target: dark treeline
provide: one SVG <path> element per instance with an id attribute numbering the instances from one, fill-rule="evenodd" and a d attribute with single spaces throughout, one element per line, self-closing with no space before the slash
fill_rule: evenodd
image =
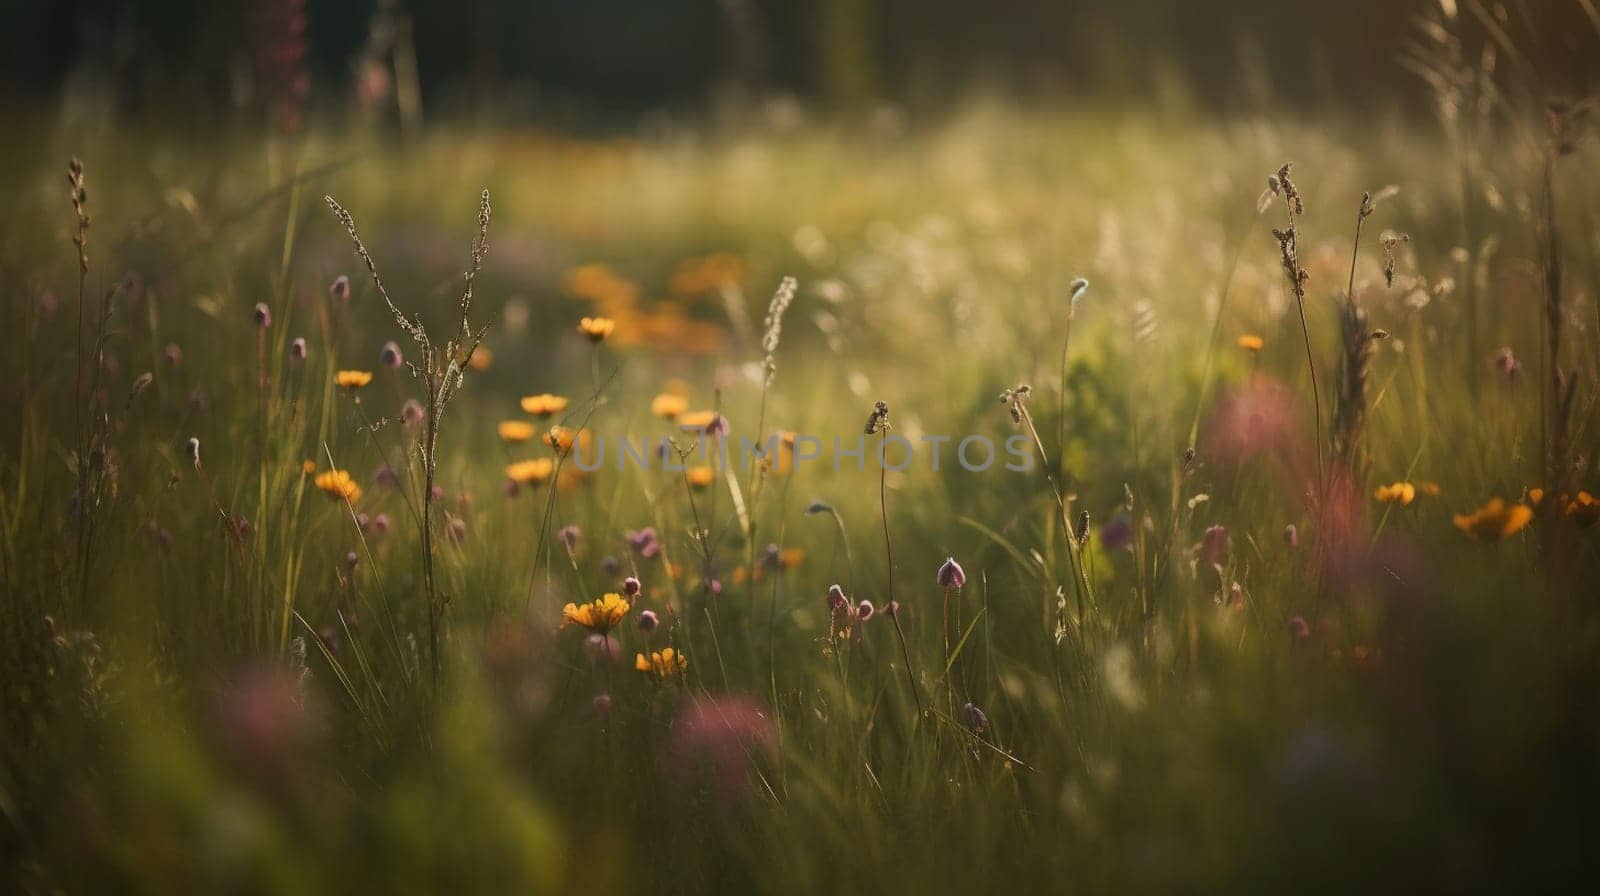
<path id="1" fill-rule="evenodd" d="M 388 58 L 387 48 L 400 45 L 416 61 L 409 84 L 434 112 L 518 111 L 554 102 L 618 111 L 696 102 L 724 88 L 791 90 L 826 104 L 849 105 L 880 97 L 928 104 L 975 86 L 1024 94 L 1141 93 L 1163 84 L 1185 84 L 1202 101 L 1223 105 L 1270 95 L 1300 103 L 1358 103 L 1381 97 L 1406 102 L 1423 96 L 1423 86 L 1399 63 L 1423 16 L 1441 17 L 1448 6 L 1487 42 L 1486 19 L 1536 61 L 1558 92 L 1577 93 L 1592 84 L 1600 67 L 1600 25 L 1589 20 L 1581 0 L 1086 0 L 640 0 L 82 0 L 0 0 L 0 96 L 44 101 L 84 83 L 110 86 L 121 106 L 134 113 L 150 105 L 238 104 L 243 96 L 284 92 L 306 99 L 348 96 L 363 89 L 362 59 Z M 393 6 L 393 16 L 373 16 L 381 4 Z"/>

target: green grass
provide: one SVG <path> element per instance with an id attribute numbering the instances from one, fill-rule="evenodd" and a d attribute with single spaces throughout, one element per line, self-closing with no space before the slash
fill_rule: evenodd
<path id="1" fill-rule="evenodd" d="M 1493 153 L 1475 146 L 1471 232 L 1462 228 L 1461 147 L 1407 120 L 1203 119 L 1089 107 L 1051 112 L 980 103 L 907 133 L 823 125 L 588 143 L 529 133 L 434 132 L 414 143 L 322 131 L 301 139 L 39 128 L 6 150 L 0 267 L 5 299 L 0 475 L 3 692 L 0 834 L 7 879 L 23 890 L 959 891 L 1477 888 L 1575 879 L 1595 827 L 1597 532 L 1552 514 L 1494 545 L 1468 539 L 1451 517 L 1543 484 L 1539 148 L 1511 121 Z M 895 566 L 887 564 L 878 470 L 805 463 L 787 474 L 719 476 L 703 491 L 673 473 L 605 470 L 568 489 L 503 490 L 507 462 L 549 452 L 496 438 L 524 395 L 549 391 L 572 399 L 561 419 L 609 437 L 686 435 L 650 415 L 650 400 L 674 377 L 743 436 L 785 430 L 853 440 L 878 399 L 919 453 L 882 482 Z M 394 420 L 419 383 L 376 362 L 388 339 L 415 358 L 321 197 L 350 208 L 397 305 L 450 335 L 482 187 L 495 208 L 473 312 L 494 357 L 444 413 L 434 534 L 444 624 L 434 678 L 421 562 L 418 430 Z M 1277 253 L 1282 201 L 1257 213 L 1265 179 L 1289 158 L 1307 202 L 1299 253 L 1311 276 L 1306 312 L 1328 429 L 1340 376 L 1338 314 L 1362 191 L 1400 186 L 1367 223 L 1354 277 L 1373 326 L 1390 332 L 1372 360 L 1364 441 L 1372 457 L 1349 502 L 1318 510 L 1306 349 Z M 1569 322 L 1561 365 L 1576 376 L 1573 487 L 1592 490 L 1598 274 L 1592 148 L 1558 168 Z M 959 470 L 947 445 L 936 473 L 922 435 L 1024 436 L 996 397 L 1021 383 L 1072 520 L 1088 511 L 1093 537 L 1075 552 L 1045 474 Z M 593 347 L 576 329 L 598 306 L 570 294 L 569 272 L 592 262 L 637 285 L 639 313 L 707 322 L 724 335 L 709 353 L 665 333 Z M 62 167 L 72 153 L 88 167 L 90 343 L 101 298 L 133 271 L 140 285 L 113 295 L 98 386 L 78 391 L 77 274 Z M 560 621 L 562 605 L 614 590 L 637 573 L 645 594 L 615 634 L 622 660 L 608 664 Z M 669 282 L 679 263 L 717 251 L 740 258 L 743 273 L 720 294 L 675 300 Z M 660 685 L 632 668 L 644 608 L 662 615 L 650 646 L 675 645 L 691 658 L 682 680 Z M 782 275 L 798 277 L 768 394 L 761 389 L 762 315 Z M 829 584 L 880 608 L 850 639 L 829 643 Z M 366 493 L 351 507 L 314 488 L 303 462 L 349 469 Z M 950 555 L 966 568 L 945 655 L 936 569 Z M 101 444 L 107 472 L 86 511 L 74 499 L 80 445 Z M 1376 485 L 1407 479 L 1440 487 L 1402 508 L 1370 500 Z M 770 544 L 805 550 L 792 569 L 737 577 Z M 1379 231 L 1407 232 L 1394 287 L 1384 285 Z M 1060 381 L 1069 281 L 1089 279 Z M 1220 573 L 1195 553 L 1213 524 L 1230 533 Z M 1131 523 L 1131 548 L 1107 549 L 1099 529 L 1120 515 Z M 637 557 L 624 536 L 652 525 L 664 555 Z M 892 579 L 917 696 L 885 606 Z M 332 386 L 339 368 L 377 372 L 357 394 Z M 1489 367 L 1501 344 L 1525 363 L 1511 379 Z M 355 514 L 390 517 L 388 532 L 361 532 Z M 354 284 L 347 306 L 326 291 L 340 273 Z M 582 530 L 570 557 L 555 535 L 566 524 Z M 399 490 L 372 483 L 385 463 L 400 472 Z M 1259 355 L 1235 347 L 1244 332 L 1265 338 Z M 252 325 L 256 302 L 272 307 L 270 329 Z M 1219 432 L 1259 449 L 1239 460 Z M 991 724 L 966 728 L 969 701 Z"/>

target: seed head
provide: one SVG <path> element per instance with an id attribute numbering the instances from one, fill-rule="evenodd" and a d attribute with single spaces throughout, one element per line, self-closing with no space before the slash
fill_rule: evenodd
<path id="1" fill-rule="evenodd" d="M 949 590 L 960 590 L 966 584 L 966 576 L 963 569 L 952 557 L 948 557 L 939 568 L 936 575 L 936 580 L 940 587 Z"/>

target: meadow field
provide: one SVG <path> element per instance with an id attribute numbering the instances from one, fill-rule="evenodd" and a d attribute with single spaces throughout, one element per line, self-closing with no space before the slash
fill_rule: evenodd
<path id="1" fill-rule="evenodd" d="M 9 892 L 1146 892 L 1560 889 L 1590 877 L 1600 820 L 1600 476 L 1596 470 L 1600 178 L 1583 108 L 1466 92 L 1442 115 L 1309 113 L 1290 106 L 1220 118 L 1190 104 L 1030 106 L 979 97 L 924 120 L 886 110 L 836 118 L 773 101 L 732 122 L 659 119 L 626 138 L 440 124 L 415 137 L 319 124 L 296 136 L 187 125 L 118 126 L 40 116 L 0 148 L 0 381 L 0 862 Z"/>

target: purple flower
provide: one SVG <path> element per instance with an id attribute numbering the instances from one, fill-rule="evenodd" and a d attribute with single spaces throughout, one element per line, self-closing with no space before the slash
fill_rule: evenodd
<path id="1" fill-rule="evenodd" d="M 397 343 L 393 341 L 387 341 L 381 349 L 379 359 L 382 364 L 391 368 L 399 368 L 403 362 L 403 355 Z"/>
<path id="2" fill-rule="evenodd" d="M 387 513 L 378 513 L 372 520 L 372 529 L 375 534 L 382 534 L 388 531 L 391 526 L 391 519 Z"/>
<path id="3" fill-rule="evenodd" d="M 1114 552 L 1126 549 L 1132 544 L 1133 536 L 1133 529 L 1131 521 L 1126 514 L 1119 514 L 1102 527 L 1100 534 L 1101 547 L 1108 551 Z"/>
<path id="4" fill-rule="evenodd" d="M 705 771 L 723 799 L 731 801 L 744 793 L 754 761 L 763 756 L 770 757 L 777 747 L 775 730 L 767 709 L 751 697 L 732 695 L 716 697 L 693 697 L 686 702 L 671 724 L 666 759 L 666 767 L 681 778 L 689 778 L 697 771 Z"/>
<path id="5" fill-rule="evenodd" d="M 342 301 L 350 299 L 351 289 L 350 278 L 346 275 L 340 275 L 332 281 L 329 287 L 329 293 L 334 298 Z"/>
<path id="6" fill-rule="evenodd" d="M 962 707 L 961 713 L 963 722 L 975 733 L 981 733 L 989 727 L 989 721 L 984 711 L 973 703 L 969 702 Z"/>
<path id="7" fill-rule="evenodd" d="M 848 607 L 849 600 L 839 585 L 835 584 L 829 587 L 827 594 L 827 602 L 831 611 L 838 611 Z"/>
<path id="8" fill-rule="evenodd" d="M 446 535 L 454 542 L 458 544 L 464 541 L 467 533 L 467 525 L 465 519 L 460 517 L 451 516 L 448 521 L 446 528 Z"/>
<path id="9" fill-rule="evenodd" d="M 965 586 L 966 576 L 961 566 L 951 557 L 950 557 L 939 567 L 936 578 L 939 586 L 947 590 L 958 590 Z"/>
<path id="10" fill-rule="evenodd" d="M 637 625 L 641 632 L 649 633 L 655 630 L 659 623 L 659 617 L 653 610 L 643 610 L 638 617 Z"/>
<path id="11" fill-rule="evenodd" d="M 425 411 L 422 405 L 414 399 L 408 399 L 402 407 L 401 414 L 402 421 L 406 424 L 410 425 L 418 423 L 422 421 L 425 415 Z"/>
<path id="12" fill-rule="evenodd" d="M 376 485 L 387 488 L 399 488 L 400 480 L 398 473 L 392 466 L 386 464 L 377 468 L 372 475 L 372 480 Z"/>
<path id="13" fill-rule="evenodd" d="M 661 548 L 656 530 L 652 527 L 646 527 L 640 530 L 627 533 L 626 538 L 633 549 L 641 556 L 645 558 L 653 558 L 660 553 Z"/>
<path id="14" fill-rule="evenodd" d="M 1293 523 L 1286 525 L 1283 533 L 1285 544 L 1291 549 L 1297 548 L 1299 544 L 1299 537 L 1297 528 Z"/>
<path id="15" fill-rule="evenodd" d="M 623 580 L 623 591 L 624 595 L 631 600 L 635 598 L 641 593 L 642 587 L 640 580 L 632 575 Z"/>
<path id="16" fill-rule="evenodd" d="M 354 572 L 359 565 L 359 555 L 354 551 L 348 551 L 344 560 L 344 566 L 347 572 Z"/>
<path id="17" fill-rule="evenodd" d="M 610 695 L 602 693 L 593 698 L 591 706 L 594 713 L 599 717 L 603 719 L 610 715 L 612 707 L 612 699 Z"/>
<path id="18" fill-rule="evenodd" d="M 1287 626 L 1289 634 L 1292 640 L 1297 643 L 1307 641 L 1311 636 L 1310 627 L 1304 618 L 1300 616 L 1294 616 L 1288 622 Z"/>
<path id="19" fill-rule="evenodd" d="M 296 362 L 305 360 L 308 354 L 308 346 L 305 337 L 296 337 L 291 341 L 289 352 L 291 361 Z"/>
<path id="20" fill-rule="evenodd" d="M 1514 378 L 1521 370 L 1520 362 L 1516 358 L 1511 348 L 1509 346 L 1500 348 L 1493 361 L 1493 367 L 1498 373 L 1508 379 Z"/>
<path id="21" fill-rule="evenodd" d="M 271 313 L 269 307 L 264 303 L 257 303 L 254 308 L 253 315 L 253 320 L 257 326 L 264 329 L 271 326 Z"/>
<path id="22" fill-rule="evenodd" d="M 569 524 L 558 530 L 557 537 L 569 552 L 574 551 L 581 535 L 581 530 L 577 525 Z"/>
<path id="23" fill-rule="evenodd" d="M 183 359 L 183 354 L 181 348 L 175 343 L 170 343 L 163 349 L 163 357 L 166 364 L 171 367 L 175 367 L 181 364 Z"/>
<path id="24" fill-rule="evenodd" d="M 875 612 L 875 608 L 872 602 L 866 599 L 859 601 L 855 609 L 855 613 L 858 620 L 862 622 L 866 622 L 872 618 Z"/>

